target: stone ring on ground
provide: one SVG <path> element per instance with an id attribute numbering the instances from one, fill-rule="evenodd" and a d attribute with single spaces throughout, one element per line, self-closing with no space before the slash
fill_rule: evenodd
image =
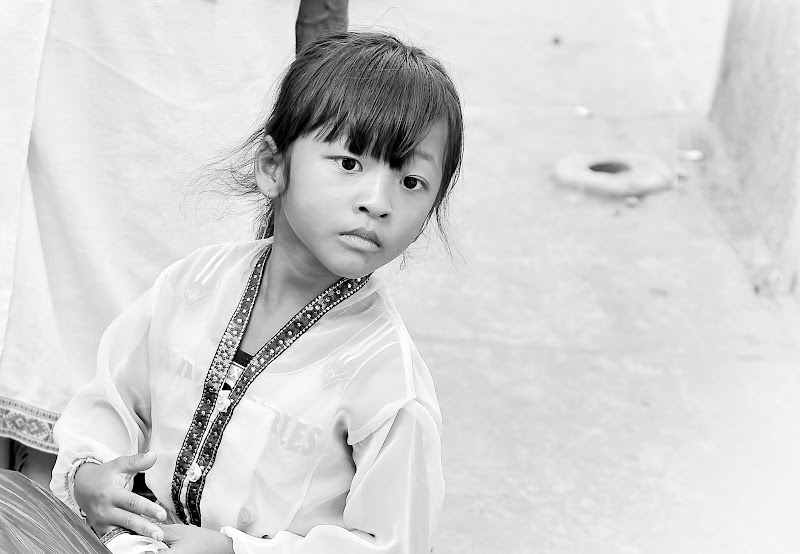
<path id="1" fill-rule="evenodd" d="M 602 196 L 617 197 L 643 196 L 670 188 L 672 173 L 667 165 L 654 157 L 635 153 L 620 153 L 611 155 L 576 154 L 564 157 L 557 161 L 554 168 L 554 178 L 559 185 Z"/>

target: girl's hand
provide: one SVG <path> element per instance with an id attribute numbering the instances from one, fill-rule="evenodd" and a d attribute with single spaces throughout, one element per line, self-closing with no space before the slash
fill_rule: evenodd
<path id="1" fill-rule="evenodd" d="M 85 463 L 80 466 L 75 475 L 74 482 L 74 494 L 76 502 L 84 512 L 91 527 L 101 536 L 114 526 L 126 528 L 140 535 L 151 537 L 157 540 L 163 540 L 163 531 L 154 523 L 142 516 L 146 516 L 161 521 L 167 519 L 165 510 L 153 502 L 125 489 L 126 486 L 136 473 L 148 469 L 154 465 L 157 457 L 153 451 L 132 456 L 123 456 L 103 464 Z"/>
<path id="2" fill-rule="evenodd" d="M 176 524 L 174 525 L 163 525 L 164 535 L 163 542 L 169 546 L 169 550 L 160 549 L 158 554 L 234 554 L 233 543 L 230 538 L 218 532 L 212 530 L 189 525 Z"/>

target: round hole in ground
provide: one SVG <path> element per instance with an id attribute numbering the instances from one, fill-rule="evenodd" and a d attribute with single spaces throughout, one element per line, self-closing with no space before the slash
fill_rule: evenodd
<path id="1" fill-rule="evenodd" d="M 589 169 L 595 172 L 614 174 L 630 171 L 631 169 L 629 165 L 623 162 L 617 161 L 605 161 L 590 165 Z"/>

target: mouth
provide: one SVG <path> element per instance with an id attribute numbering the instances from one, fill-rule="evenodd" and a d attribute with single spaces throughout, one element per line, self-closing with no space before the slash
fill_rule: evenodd
<path id="1" fill-rule="evenodd" d="M 381 242 L 376 232 L 362 227 L 342 233 L 342 238 L 350 244 L 361 249 L 376 250 L 381 247 Z"/>

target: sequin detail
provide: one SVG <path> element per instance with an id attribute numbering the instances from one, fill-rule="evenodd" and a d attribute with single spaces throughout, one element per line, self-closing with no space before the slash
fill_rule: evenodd
<path id="1" fill-rule="evenodd" d="M 216 403 L 216 409 L 220 412 L 226 412 L 230 405 L 230 400 L 225 392 L 226 391 L 222 391 L 219 396 Z"/>
<path id="2" fill-rule="evenodd" d="M 203 472 L 203 467 L 198 465 L 196 462 L 193 462 L 189 468 L 187 473 L 187 477 L 190 482 L 195 482 L 199 480 Z"/>
<path id="3" fill-rule="evenodd" d="M 281 330 L 256 353 L 241 373 L 232 389 L 223 393 L 221 389 L 250 318 L 266 263 L 271 250 L 270 245 L 255 265 L 242 296 L 221 340 L 204 383 L 202 394 L 177 459 L 172 481 L 171 494 L 177 515 L 183 523 L 201 526 L 200 501 L 206 478 L 213 465 L 224 431 L 235 409 L 251 384 L 264 369 L 328 311 L 363 287 L 370 278 L 341 279 L 318 296 L 291 318 Z M 181 498 L 184 485 L 186 489 L 186 504 L 185 508 Z"/>

